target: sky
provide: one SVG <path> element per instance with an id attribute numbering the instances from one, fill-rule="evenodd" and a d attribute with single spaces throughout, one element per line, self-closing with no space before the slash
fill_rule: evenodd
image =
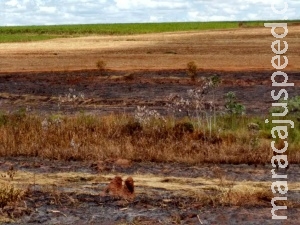
<path id="1" fill-rule="evenodd" d="M 169 22 L 202 21 L 231 21 L 254 20 L 270 20 L 293 19 L 300 19 L 300 0 L 0 0 L 0 26 L 23 25 L 39 25 L 62 24 L 84 24 L 107 23 L 128 23 L 151 22 Z M 275 8 L 281 10 L 285 8 L 285 2 L 288 3 L 288 10 L 282 15 L 274 13 L 271 8 L 271 4 L 274 3 Z"/>

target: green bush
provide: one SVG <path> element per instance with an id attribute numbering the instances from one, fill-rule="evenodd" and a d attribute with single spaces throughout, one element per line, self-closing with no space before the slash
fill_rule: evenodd
<path id="1" fill-rule="evenodd" d="M 228 113 L 232 115 L 242 115 L 244 114 L 246 109 L 245 106 L 237 102 L 235 93 L 233 92 L 227 92 L 229 93 L 225 94 L 225 108 Z"/>

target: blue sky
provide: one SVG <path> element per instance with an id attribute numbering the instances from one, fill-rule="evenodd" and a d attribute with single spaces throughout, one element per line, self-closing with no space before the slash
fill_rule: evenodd
<path id="1" fill-rule="evenodd" d="M 260 20 L 285 19 L 284 16 L 290 19 L 300 19 L 300 0 L 0 0 L 0 26 L 11 25 L 27 25 L 70 24 L 103 23 L 167 22 L 172 21 L 199 21 Z M 284 9 L 284 1 L 289 4 L 288 11 L 283 15 L 279 15 L 271 11 L 271 2 L 275 3 L 275 7 L 279 10 Z"/>

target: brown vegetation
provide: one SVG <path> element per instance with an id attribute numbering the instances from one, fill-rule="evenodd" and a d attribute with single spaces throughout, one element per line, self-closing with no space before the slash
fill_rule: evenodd
<path id="1" fill-rule="evenodd" d="M 210 132 L 205 124 L 195 129 L 192 124 L 197 124 L 194 122 L 173 124 L 172 119 L 169 119 L 165 122 L 153 119 L 149 125 L 130 125 L 133 118 L 123 115 L 113 115 L 101 117 L 80 114 L 72 117 L 65 116 L 45 118 L 38 116 L 19 114 L 4 116 L 3 123 L 0 127 L 0 156 L 5 157 L 28 156 L 35 156 L 45 158 L 71 161 L 78 160 L 88 160 L 99 161 L 109 159 L 123 159 L 116 163 L 127 165 L 131 163 L 123 160 L 138 161 L 169 162 L 181 162 L 193 164 L 205 163 L 231 163 L 235 164 L 246 163 L 255 165 L 269 163 L 273 154 L 270 150 L 270 138 L 264 134 L 269 130 L 259 132 L 257 138 L 248 129 L 247 124 L 251 121 L 250 117 L 241 117 L 233 118 L 230 123 L 235 124 L 236 128 L 226 128 L 222 130 L 214 130 Z M 289 163 L 298 163 L 300 159 L 297 143 L 291 144 L 289 151 Z M 219 120 L 220 126 L 228 126 L 228 119 L 224 118 L 224 123 Z M 101 167 L 99 163 L 99 170 L 106 169 Z"/>

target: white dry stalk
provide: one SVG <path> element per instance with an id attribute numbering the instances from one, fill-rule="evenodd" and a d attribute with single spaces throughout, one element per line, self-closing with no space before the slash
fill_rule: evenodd
<path id="1" fill-rule="evenodd" d="M 44 131 L 48 130 L 48 128 L 50 124 L 50 122 L 47 122 L 49 121 L 45 118 L 41 123 L 42 128 Z"/>
<path id="2" fill-rule="evenodd" d="M 76 93 L 75 89 L 70 88 L 68 93 L 63 96 L 61 95 L 60 94 L 58 99 L 59 103 L 59 107 L 61 103 L 70 102 L 75 102 L 80 100 L 84 100 L 85 98 L 85 96 L 83 92 L 80 92 Z"/>
<path id="3" fill-rule="evenodd" d="M 185 111 L 188 117 L 191 117 L 191 112 L 196 113 L 196 118 L 198 121 L 198 125 L 200 128 L 202 118 L 201 118 L 204 114 L 211 134 L 213 120 L 212 122 L 212 113 L 215 118 L 215 108 L 214 97 L 212 101 L 208 101 L 205 99 L 208 93 L 213 90 L 214 86 L 212 79 L 203 79 L 204 83 L 199 87 L 195 89 L 188 89 L 187 94 L 188 98 L 186 99 L 177 94 L 170 94 L 167 98 L 167 104 L 166 104 L 168 111 L 173 113 Z M 216 120 L 214 117 L 214 124 L 216 124 Z"/>
<path id="4" fill-rule="evenodd" d="M 190 104 L 191 104 L 190 100 L 182 98 L 182 97 L 176 94 L 170 94 L 167 98 L 167 102 L 168 102 L 166 106 L 167 106 L 168 111 L 174 114 L 177 112 L 181 112 L 189 108 L 190 108 Z"/>
<path id="5" fill-rule="evenodd" d="M 50 118 L 50 119 L 49 121 L 46 117 L 41 123 L 41 124 L 43 131 L 47 131 L 48 129 L 51 125 L 60 126 L 63 122 L 63 120 L 59 117 L 55 117 L 57 118 Z"/>
<path id="6" fill-rule="evenodd" d="M 199 215 L 197 215 L 198 221 L 199 219 L 200 224 L 203 224 L 201 220 Z"/>
<path id="7" fill-rule="evenodd" d="M 159 119 L 163 119 L 161 120 L 165 121 L 165 118 L 162 116 L 161 116 L 159 112 L 155 110 L 151 110 L 147 108 L 145 107 L 147 106 L 137 106 L 137 108 L 134 115 L 135 119 L 140 123 L 146 124 L 149 123 L 152 118 Z"/>
<path id="8" fill-rule="evenodd" d="M 74 138 L 72 138 L 70 144 L 71 147 L 75 149 L 76 145 L 76 144 L 74 140 Z"/>

